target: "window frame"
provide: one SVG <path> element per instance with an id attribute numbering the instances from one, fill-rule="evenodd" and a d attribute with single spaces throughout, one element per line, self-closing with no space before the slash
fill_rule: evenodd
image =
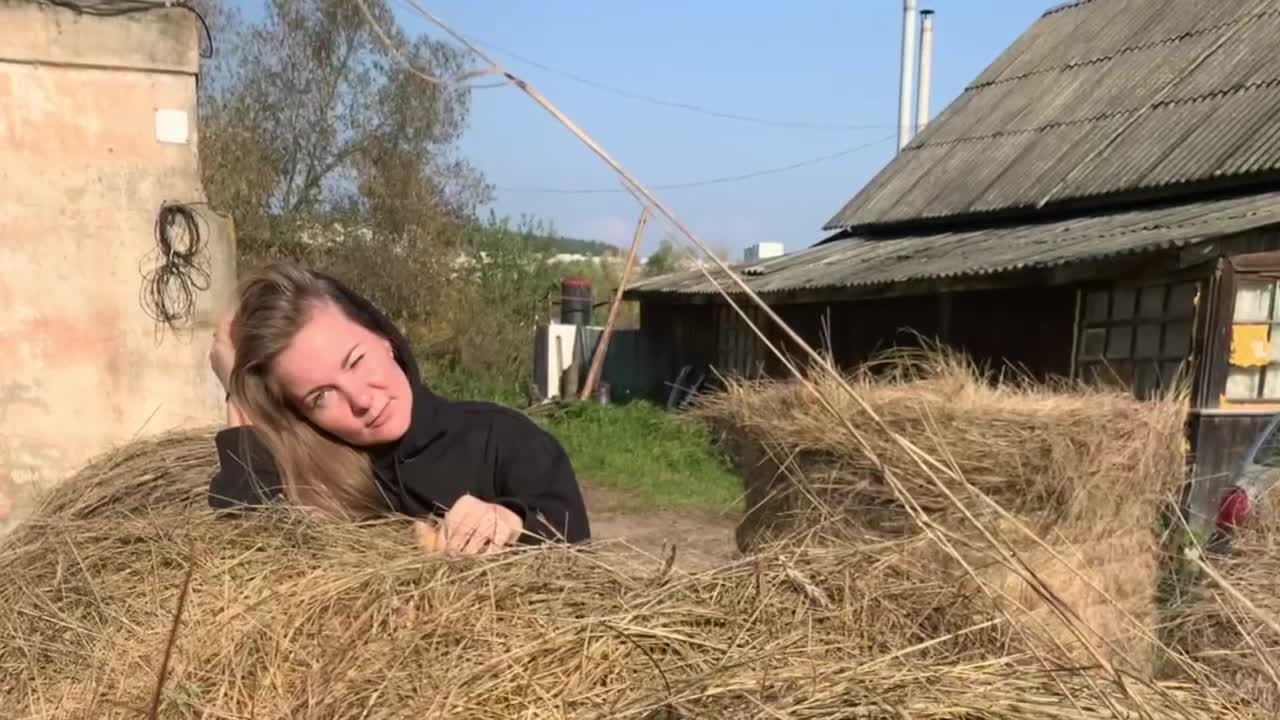
<path id="1" fill-rule="evenodd" d="M 1073 348 L 1072 373 L 1074 379 L 1092 382 L 1120 383 L 1139 397 L 1148 397 L 1186 376 L 1194 364 L 1199 309 L 1204 291 L 1203 280 L 1192 278 L 1084 287 L 1079 290 L 1076 335 Z M 1159 291 L 1158 309 L 1150 310 L 1151 291 Z M 1158 328 L 1152 347 L 1145 347 L 1144 338 L 1150 339 L 1150 328 Z M 1124 338 L 1119 348 L 1114 345 L 1116 337 Z M 1097 298 L 1103 298 L 1104 306 L 1099 312 Z"/>
<path id="2" fill-rule="evenodd" d="M 1280 342 L 1280 335 L 1276 331 L 1280 326 L 1280 280 L 1261 274 L 1236 272 L 1231 285 L 1230 306 L 1226 315 L 1226 345 L 1222 353 L 1224 370 L 1222 376 L 1221 395 L 1222 401 L 1234 406 L 1273 406 L 1280 403 L 1280 390 L 1273 396 L 1266 395 L 1268 370 L 1274 368 L 1280 371 L 1280 358 L 1269 358 L 1265 364 L 1255 367 L 1235 366 L 1231 361 L 1236 326 L 1264 325 L 1268 328 L 1267 341 L 1269 350 L 1273 343 Z M 1241 292 L 1249 287 L 1259 285 L 1269 287 L 1265 318 L 1258 320 L 1238 320 L 1237 313 Z M 1256 370 L 1256 390 L 1254 397 L 1233 397 L 1229 392 L 1232 372 L 1236 369 Z"/>

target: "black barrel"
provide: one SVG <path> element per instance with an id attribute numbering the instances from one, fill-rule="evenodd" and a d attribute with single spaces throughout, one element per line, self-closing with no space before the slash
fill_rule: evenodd
<path id="1" fill-rule="evenodd" d="M 579 325 L 584 326 L 589 324 L 592 316 L 593 304 L 593 295 L 591 281 L 579 279 L 562 279 L 561 284 L 561 323 L 566 324 Z"/>

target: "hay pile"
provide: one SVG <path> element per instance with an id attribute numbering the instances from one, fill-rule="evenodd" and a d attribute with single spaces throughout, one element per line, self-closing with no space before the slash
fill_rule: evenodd
<path id="1" fill-rule="evenodd" d="M 731 382 L 725 391 L 702 402 L 695 412 L 721 429 L 746 483 L 748 513 L 737 533 L 740 548 L 747 552 L 801 532 L 852 533 L 898 539 L 916 537 L 922 532 L 884 476 L 890 471 L 918 505 L 956 545 L 1006 609 L 1019 615 L 1028 628 L 1050 629 L 1051 641 L 1074 646 L 1073 657 L 1084 662 L 1096 657 L 1060 622 L 1042 597 L 1001 563 L 977 528 L 985 528 L 1007 543 L 1096 634 L 1093 639 L 1110 659 L 1126 656 L 1145 666 L 1150 656 L 1160 549 L 1156 523 L 1183 479 L 1185 403 L 1178 395 L 1142 403 L 1123 393 L 1095 389 L 1040 386 L 1020 379 L 992 383 L 961 357 L 942 352 L 894 355 L 847 378 L 870 409 L 870 414 L 828 376 L 815 376 L 814 383 L 852 423 L 866 445 L 859 445 L 840 423 L 795 382 Z M 977 591 L 972 573 L 931 546 L 933 571 Z M 946 467 L 929 468 L 893 435 L 906 437 L 916 450 Z M 978 489 L 1007 513 L 995 509 L 956 477 Z M 1026 535 L 1024 529 L 1045 540 L 1047 549 Z"/>
<path id="2" fill-rule="evenodd" d="M 937 544 L 917 534 L 848 529 L 836 543 L 779 542 L 712 572 L 690 574 L 619 545 L 523 550 L 485 558 L 423 557 L 407 524 L 395 520 L 358 526 L 316 523 L 282 510 L 248 519 L 215 517 L 205 509 L 203 492 L 212 468 L 211 430 L 145 441 L 108 455 L 51 492 L 34 515 L 0 543 L 0 718 L 146 717 L 173 628 L 177 630 L 161 692 L 159 717 L 190 718 L 842 718 L 956 720 L 1048 720 L 1145 717 L 1196 720 L 1269 717 L 1243 698 L 1208 682 L 1158 682 L 1074 662 L 1065 650 L 1027 639 L 1036 629 L 1010 622 L 990 606 L 988 581 L 965 584 L 938 570 Z"/>
<path id="3" fill-rule="evenodd" d="M 1124 691 L 1106 677 L 1028 672 L 1012 657 L 983 658 L 971 648 L 991 648 L 994 633 L 982 630 L 939 646 L 875 651 L 893 631 L 893 598 L 875 598 L 857 588 L 867 567 L 848 564 L 849 555 L 814 554 L 741 563 L 701 576 L 662 575 L 660 567 L 637 567 L 606 552 L 520 552 L 498 559 L 445 562 L 417 558 L 405 532 L 395 526 L 341 528 L 280 519 L 270 523 L 229 523 L 169 514 L 103 524 L 85 521 L 49 526 L 43 548 L 5 550 L 3 642 L 0 646 L 0 712 L 5 717 L 140 717 L 149 704 L 186 565 L 196 566 L 163 697 L 162 717 L 471 718 L 553 717 L 1018 718 L 1111 718 L 1106 702 L 1130 712 L 1145 704 L 1157 717 L 1216 718 L 1224 706 L 1178 687 L 1134 684 Z M 884 636 L 863 637 L 884 621 Z"/>
<path id="4" fill-rule="evenodd" d="M 1115 679 L 1102 671 L 1037 671 L 998 621 L 953 636 L 944 634 L 969 601 L 959 591 L 900 562 L 913 554 L 897 543 L 770 553 L 693 576 L 617 547 L 517 551 L 484 559 L 425 558 L 416 551 L 408 526 L 391 521 L 361 526 L 321 524 L 282 512 L 243 521 L 157 507 L 148 511 L 110 488 L 138 467 L 99 463 L 96 480 L 84 473 L 56 493 L 82 497 L 54 499 L 0 548 L 0 718 L 143 717 L 149 708 L 188 570 L 192 572 L 161 698 L 160 717 L 317 718 L 982 718 L 990 720 L 1133 717 L 1204 719 L 1250 715 L 1196 689 Z M 154 478 L 171 489 L 162 495 L 184 504 L 206 474 L 191 470 Z M 174 453 L 184 440 L 171 436 L 158 445 Z M 190 451 L 209 438 L 199 434 L 184 443 Z M 116 507 L 94 500 L 109 495 L 124 501 Z M 80 512 L 89 502 L 98 509 L 91 518 Z"/>
<path id="5" fill-rule="evenodd" d="M 1275 488 L 1263 499 L 1237 537 L 1229 555 L 1207 558 L 1208 570 L 1199 570 L 1203 582 L 1189 585 L 1189 594 L 1172 599 L 1166 631 L 1167 641 L 1197 665 L 1193 671 L 1208 676 L 1228 694 L 1249 702 L 1271 717 L 1280 717 L 1280 495 Z M 1189 669 L 1176 664 L 1165 671 L 1171 677 L 1186 677 Z M 1188 570 L 1193 573 L 1201 567 L 1192 561 Z"/>

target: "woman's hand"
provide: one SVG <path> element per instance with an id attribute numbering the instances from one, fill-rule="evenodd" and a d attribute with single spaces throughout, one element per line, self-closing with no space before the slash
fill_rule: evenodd
<path id="1" fill-rule="evenodd" d="M 463 495 L 453 506 L 440 522 L 415 520 L 415 532 L 420 546 L 428 552 L 445 552 L 467 554 L 492 553 L 512 544 L 519 536 L 523 528 L 523 523 L 517 514 L 500 505 L 483 501 L 471 495 Z"/>
<path id="2" fill-rule="evenodd" d="M 225 313 L 215 328 L 213 339 L 209 354 L 211 368 L 225 390 L 229 393 L 229 376 L 235 360 L 235 353 L 230 331 L 235 312 L 234 308 Z"/>
<path id="3" fill-rule="evenodd" d="M 443 552 L 445 548 L 442 528 L 438 521 L 433 518 L 425 520 L 416 519 L 413 521 L 415 537 L 420 547 L 427 553 L 436 553 Z"/>

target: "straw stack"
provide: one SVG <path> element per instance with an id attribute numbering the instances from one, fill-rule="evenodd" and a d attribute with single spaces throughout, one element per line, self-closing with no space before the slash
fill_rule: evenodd
<path id="1" fill-rule="evenodd" d="M 991 598 L 1021 593 L 995 547 L 957 535 L 952 543 L 907 530 L 907 523 L 829 526 L 756 548 L 750 556 L 711 571 L 692 575 L 621 545 L 516 550 L 483 558 L 428 557 L 418 552 L 408 522 L 394 519 L 361 525 L 320 523 L 284 509 L 243 517 L 215 516 L 204 507 L 203 494 L 212 465 L 210 430 L 140 442 L 108 454 L 51 492 L 24 525 L 0 542 L 0 718 L 94 717 L 237 718 L 825 718 L 1036 720 L 1150 718 L 1261 720 L 1268 710 L 1201 675 L 1160 683 L 1117 666 L 1076 663 L 1072 648 L 1053 641 L 1056 615 L 1040 626 L 1003 611 Z M 1077 512 L 1066 497 L 1052 513 L 1021 512 L 1042 526 Z M 1021 530 L 992 520 L 991 533 L 1016 538 Z M 979 480 L 999 491 L 995 471 Z M 948 513 L 922 489 L 921 498 Z"/>
<path id="2" fill-rule="evenodd" d="M 282 514 L 239 520 L 170 512 L 95 520 L 55 520 L 35 526 L 41 542 L 0 550 L 0 716 L 30 718 L 138 718 L 148 712 L 173 628 L 177 635 L 162 688 L 160 717 L 447 718 L 937 718 L 1038 719 L 1136 717 L 1203 719 L 1253 716 L 1200 690 L 1117 678 L 1100 670 L 1061 670 L 1062 662 L 1049 657 L 1039 669 L 997 621 L 954 632 L 973 609 L 965 595 L 900 563 L 901 548 L 883 545 L 767 554 L 694 576 L 640 559 L 622 547 L 522 551 L 481 559 L 424 558 L 417 553 L 407 527 L 395 521 L 365 526 L 323 525 Z M 183 613 L 174 623 L 188 568 L 192 569 Z"/>
<path id="3" fill-rule="evenodd" d="M 940 351 L 892 355 L 847 377 L 857 397 L 841 390 L 831 376 L 814 375 L 817 389 L 854 428 L 854 434 L 797 382 L 730 382 L 725 391 L 702 401 L 695 413 L 722 429 L 746 482 L 748 512 L 737 535 L 744 552 L 820 528 L 835 536 L 849 531 L 892 539 L 922 535 L 921 516 L 960 550 L 938 558 L 933 572 L 972 588 L 979 576 L 1001 608 L 1019 614 L 1026 627 L 1050 625 L 1054 641 L 1069 644 L 1077 661 L 1097 660 L 1078 634 L 1051 619 L 1059 614 L 1023 574 L 1010 573 L 1008 557 L 990 546 L 994 535 L 1076 616 L 1098 632 L 1089 634 L 1106 658 L 1128 657 L 1144 667 L 1149 656 L 1160 552 L 1156 528 L 1184 473 L 1186 403 L 1179 395 L 1141 402 L 1126 394 L 1091 388 L 1038 385 L 1017 377 L 994 381 L 959 356 Z"/>

